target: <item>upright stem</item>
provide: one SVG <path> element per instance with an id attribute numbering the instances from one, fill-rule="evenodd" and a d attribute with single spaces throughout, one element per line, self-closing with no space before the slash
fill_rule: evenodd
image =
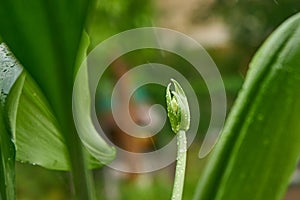
<path id="1" fill-rule="evenodd" d="M 170 87 L 172 83 L 168 84 L 166 91 L 166 99 L 168 115 L 173 132 L 177 135 L 177 159 L 175 177 L 172 196 L 172 200 L 181 200 L 183 191 L 185 173 L 186 163 L 186 153 L 187 149 L 186 132 L 189 128 L 190 124 L 190 113 L 187 98 L 182 88 L 178 82 L 173 79 L 171 79 L 174 85 L 175 90 L 170 91 Z"/>
<path id="2" fill-rule="evenodd" d="M 185 131 L 181 130 L 179 130 L 177 134 L 177 157 L 176 168 L 175 177 L 172 195 L 172 200 L 181 200 L 182 198 L 183 189 L 184 183 L 185 172 L 186 164 L 186 156 L 187 146 L 186 135 Z"/>

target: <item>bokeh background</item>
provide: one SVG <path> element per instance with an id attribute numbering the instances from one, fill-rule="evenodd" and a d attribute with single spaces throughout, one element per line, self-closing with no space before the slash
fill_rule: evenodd
<path id="1" fill-rule="evenodd" d="M 227 106 L 229 111 L 242 85 L 251 59 L 257 49 L 271 32 L 281 23 L 290 16 L 300 11 L 300 3 L 296 0 L 267 0 L 263 1 L 255 0 L 250 1 L 244 0 L 187 0 L 183 1 L 177 0 L 125 0 L 102 0 L 95 3 L 95 9 L 90 11 L 86 29 L 91 38 L 90 50 L 107 38 L 122 31 L 138 27 L 155 26 L 168 28 L 179 31 L 195 39 L 207 50 L 219 69 L 224 80 L 227 96 Z M 111 65 L 100 80 L 103 88 L 99 88 L 96 97 L 96 108 L 99 118 L 99 122 L 105 129 L 110 139 L 117 145 L 127 150 L 135 152 L 143 152 L 155 150 L 163 146 L 174 137 L 168 123 L 157 136 L 146 139 L 135 139 L 123 133 L 119 130 L 111 116 L 110 103 L 110 97 L 114 84 L 128 70 L 138 65 L 153 62 L 161 63 L 173 67 L 185 76 L 190 82 L 196 92 L 201 105 L 201 119 L 197 136 L 188 152 L 187 171 L 184 189 L 184 199 L 188 200 L 192 198 L 195 189 L 202 169 L 207 159 L 198 159 L 198 152 L 210 119 L 210 98 L 206 87 L 202 79 L 185 60 L 167 52 L 151 49 L 145 49 L 131 52 L 121 57 Z M 93 170 L 97 193 L 99 199 L 116 200 L 127 200 L 140 199 L 144 200 L 161 199 L 169 199 L 171 194 L 174 170 L 174 164 L 156 172 L 144 174 L 127 174 L 104 168 Z M 17 163 L 17 199 L 24 200 L 63 200 L 71 198 L 69 175 L 67 172 L 51 171 L 32 165 Z M 151 84 L 141 88 L 133 95 L 130 107 L 132 117 L 138 124 L 146 124 L 149 120 L 145 114 L 145 110 L 154 103 L 165 105 L 165 88 Z M 299 170 L 295 169 L 295 173 L 291 179 L 291 183 L 286 195 L 285 200 L 295 200 L 300 198 L 300 176 Z M 138 161 L 131 161 L 134 166 Z M 132 82 L 127 84 L 134 84 L 134 76 Z"/>

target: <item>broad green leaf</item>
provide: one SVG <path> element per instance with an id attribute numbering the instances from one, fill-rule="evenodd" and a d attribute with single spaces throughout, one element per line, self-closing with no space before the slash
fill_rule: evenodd
<path id="1" fill-rule="evenodd" d="M 54 116 L 46 102 L 47 102 L 39 89 L 30 77 L 24 73 L 22 75 L 25 83 L 21 85 L 21 94 L 19 99 L 15 99 L 13 95 L 9 100 L 7 105 L 10 113 L 17 110 L 17 114 L 14 122 L 10 114 L 11 123 L 15 128 L 15 142 L 17 151 L 16 154 L 16 159 L 22 162 L 36 164 L 51 169 L 66 170 L 70 169 L 67 150 L 63 136 L 59 130 L 59 126 Z M 12 88 L 18 90 L 20 88 Z M 14 94 L 14 90 L 12 90 L 12 94 Z M 17 109 L 15 107 L 17 104 Z"/>
<path id="2" fill-rule="evenodd" d="M 67 151 L 67 147 L 57 121 L 52 112 L 45 98 L 38 87 L 28 74 L 24 73 L 20 76 L 24 76 L 24 83 L 21 85 L 21 94 L 19 98 L 10 97 L 14 94 L 14 90 L 20 90 L 19 88 L 13 88 L 11 93 L 9 95 L 7 106 L 11 127 L 14 127 L 15 131 L 16 158 L 19 161 L 39 165 L 49 169 L 62 170 L 70 170 L 70 165 Z M 102 165 L 94 160 L 96 159 L 89 155 L 88 163 L 89 167 L 94 168 Z M 13 111 L 18 111 L 14 120 Z M 17 109 L 15 108 L 17 104 Z"/>
<path id="3" fill-rule="evenodd" d="M 236 200 L 263 200 L 267 199 L 278 200 L 282 199 L 289 181 L 300 155 L 300 75 L 300 13 L 288 20 L 282 25 L 270 36 L 257 53 L 250 65 L 249 71 L 242 89 L 227 121 L 222 135 L 211 156 L 200 180 L 196 194 L 194 199 L 217 200 L 225 199 Z"/>
<path id="4" fill-rule="evenodd" d="M 92 198 L 91 183 L 87 169 L 86 159 L 81 144 L 80 140 L 77 134 L 72 116 L 72 95 L 74 68 L 81 40 L 86 16 L 90 1 L 86 0 L 60 0 L 42 1 L 38 0 L 26 1 L 12 1 L 0 0 L 0 34 L 2 38 L 8 45 L 17 58 L 37 83 L 46 97 L 56 117 L 65 142 L 66 142 L 70 160 L 75 189 L 75 194 L 78 199 L 87 199 Z"/>
<path id="5" fill-rule="evenodd" d="M 115 156 L 116 152 L 114 148 L 109 146 L 101 137 L 95 128 L 92 121 L 91 116 L 91 96 L 88 88 L 89 88 L 88 72 L 86 60 L 80 57 L 76 64 L 76 71 L 78 71 L 74 85 L 73 96 L 73 109 L 74 119 L 79 136 L 84 146 L 87 150 L 92 156 L 103 164 L 107 164 L 112 161 Z M 85 50 L 83 51 L 86 52 L 89 42 L 88 34 L 84 33 L 81 50 Z M 81 55 L 85 55 L 83 52 Z M 82 59 L 84 61 L 82 64 Z"/>
<path id="6" fill-rule="evenodd" d="M 25 71 L 20 75 L 22 68 L 15 59 L 4 44 L 2 44 L 0 54 L 5 56 L 5 58 L 0 60 L 5 71 L 1 83 L 2 89 L 9 94 L 5 102 L 6 108 L 6 115 L 9 120 L 8 124 L 11 128 L 11 130 L 17 151 L 16 154 L 16 159 L 23 162 L 39 165 L 49 169 L 64 170 L 69 170 L 70 166 L 68 158 L 67 148 L 63 136 L 60 131 L 58 123 L 53 114 L 46 99 L 41 92 L 39 88 L 32 79 Z M 90 167 L 99 167 L 100 162 L 95 162 L 95 159 L 91 157 L 88 162 Z M 14 83 L 14 87 L 10 87 Z M 8 92 L 7 88 L 11 88 Z M 18 81 L 16 80 L 19 75 Z M 6 56 L 7 54 L 11 56 Z M 13 68 L 9 66 L 14 66 Z"/>

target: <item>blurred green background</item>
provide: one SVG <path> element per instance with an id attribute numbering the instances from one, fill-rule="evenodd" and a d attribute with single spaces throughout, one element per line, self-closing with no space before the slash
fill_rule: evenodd
<path id="1" fill-rule="evenodd" d="M 182 1 L 178 0 L 145 0 L 141 1 L 127 0 L 104 0 L 95 2 L 96 8 L 90 12 L 86 29 L 91 38 L 90 50 L 107 38 L 122 31 L 138 27 L 151 26 L 165 27 L 179 31 L 192 37 L 205 47 L 217 65 L 222 75 L 226 88 L 229 111 L 243 82 L 251 57 L 269 34 L 281 23 L 290 16 L 300 11 L 300 2 L 293 0 L 240 1 L 234 0 L 211 0 L 207 1 L 195 0 Z M 201 118 L 197 137 L 188 151 L 187 171 L 184 192 L 184 199 L 188 200 L 192 198 L 198 179 L 198 175 L 205 164 L 206 159 L 200 160 L 197 156 L 205 131 L 208 127 L 210 116 L 210 99 L 205 85 L 202 79 L 185 60 L 167 52 L 149 49 L 132 52 L 121 57 L 119 61 L 120 68 L 113 66 L 107 69 L 101 81 L 106 83 L 106 91 L 99 89 L 96 99 L 99 121 L 110 129 L 114 124 L 110 122 L 107 101 L 114 85 L 118 79 L 122 70 L 126 71 L 138 65 L 151 62 L 161 63 L 173 67 L 184 75 L 190 82 L 197 93 L 198 98 L 201 103 Z M 94 175 L 99 199 L 131 200 L 136 199 L 150 200 L 155 199 L 169 199 L 171 194 L 174 170 L 174 164 L 168 167 L 153 173 L 139 175 L 116 172 L 105 168 L 94 170 Z M 51 171 L 39 167 L 26 164 L 18 163 L 16 167 L 17 189 L 17 199 L 24 200 L 57 200 L 70 199 L 69 174 L 65 172 Z M 153 85 L 149 85 L 140 89 L 134 96 L 134 105 L 159 103 L 164 105 L 165 88 Z M 136 141 L 141 143 L 137 150 L 160 148 L 174 136 L 167 124 L 161 132 L 149 141 Z M 287 192 L 286 199 L 291 200 L 299 198 L 299 174 L 298 179 L 294 178 L 293 183 Z M 122 141 L 116 141 L 117 145 L 123 146 Z"/>

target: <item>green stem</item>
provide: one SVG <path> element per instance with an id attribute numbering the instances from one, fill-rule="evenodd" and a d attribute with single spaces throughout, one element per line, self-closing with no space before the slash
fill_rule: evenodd
<path id="1" fill-rule="evenodd" d="M 177 157 L 176 168 L 175 177 L 172 195 L 172 200 L 181 200 L 182 198 L 183 189 L 184 183 L 185 174 L 186 162 L 186 158 L 187 144 L 186 135 L 185 131 L 181 130 L 179 130 L 177 134 L 177 148 L 178 146 L 177 153 Z"/>

